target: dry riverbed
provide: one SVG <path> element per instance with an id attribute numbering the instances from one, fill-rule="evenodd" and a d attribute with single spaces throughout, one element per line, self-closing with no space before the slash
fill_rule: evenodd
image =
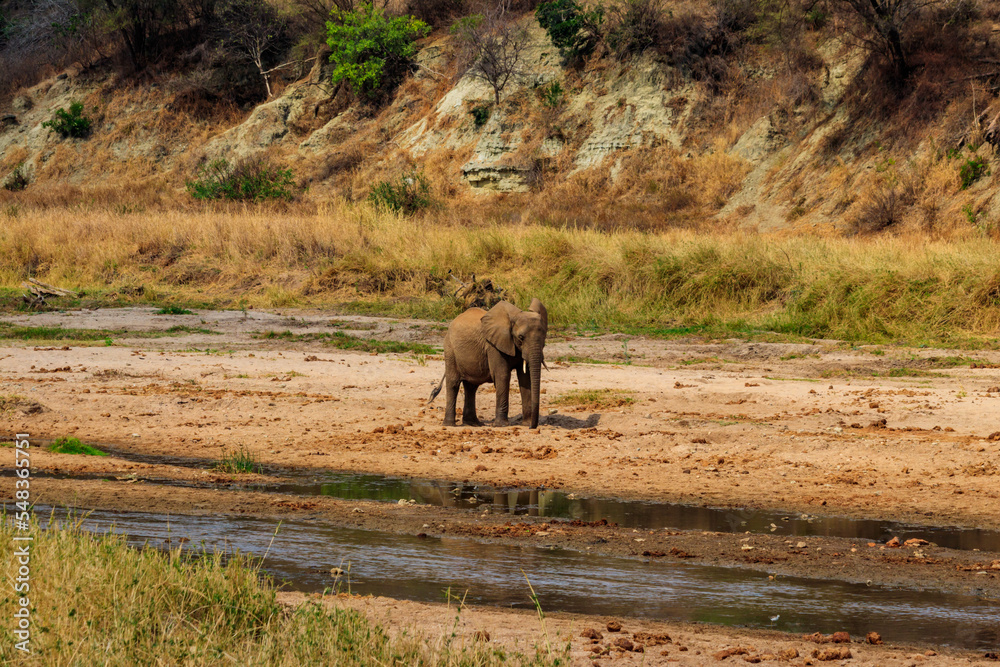
<path id="1" fill-rule="evenodd" d="M 34 452 L 36 501 L 90 508 L 315 519 L 336 525 L 569 549 L 662 562 L 677 561 L 751 568 L 778 577 L 792 575 L 1000 597 L 1000 554 L 916 544 L 896 547 L 862 538 L 789 537 L 778 528 L 772 533 L 653 530 L 420 505 L 401 505 L 270 492 L 266 485 L 337 470 L 515 488 L 556 488 L 584 496 L 679 502 L 695 505 L 904 521 L 922 525 L 1000 529 L 1000 353 L 870 347 L 858 349 L 831 341 L 807 344 L 671 341 L 553 332 L 546 350 L 541 427 L 534 431 L 521 427 L 443 428 L 443 400 L 429 407 L 425 400 L 443 373 L 443 359 L 424 350 L 383 355 L 336 348 L 329 343 L 335 332 L 375 340 L 441 346 L 441 324 L 315 313 L 201 312 L 190 315 L 155 315 L 150 308 L 0 316 L 16 326 L 100 329 L 115 332 L 111 342 L 0 342 L 0 431 L 50 439 L 69 435 L 125 453 L 181 458 L 181 463 Z M 830 647 L 771 632 L 621 621 L 630 631 L 667 632 L 674 641 L 640 653 L 611 650 L 611 655 L 646 662 L 716 663 L 719 650 L 744 647 L 727 661 L 797 649 L 796 665 Z M 851 644 L 854 665 L 985 660 L 982 653 L 952 653 Z M 392 615 L 394 627 L 451 622 L 440 607 L 381 599 L 346 599 L 378 616 Z M 508 645 L 540 636 L 530 617 L 502 610 L 477 609 L 466 615 Z M 258 455 L 266 475 L 228 475 L 211 469 L 222 455 L 242 445 Z M 562 616 L 550 618 L 549 633 L 577 637 L 586 627 L 601 629 L 607 620 Z M 479 417 L 492 418 L 493 399 L 488 386 L 480 390 Z M 575 661 L 592 654 L 590 640 L 573 639 Z M 13 451 L 0 449 L 10 471 Z M 3 498 L 12 499 L 12 484 L 3 484 Z M 269 331 L 291 334 L 263 339 Z M 520 413 L 515 392 L 511 412 Z"/>

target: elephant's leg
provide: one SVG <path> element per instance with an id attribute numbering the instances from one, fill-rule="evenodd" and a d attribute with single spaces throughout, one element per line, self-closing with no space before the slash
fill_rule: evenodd
<path id="1" fill-rule="evenodd" d="M 458 378 L 453 379 L 446 376 L 445 380 L 446 388 L 446 404 L 444 426 L 456 426 L 456 407 L 458 391 L 461 382 Z"/>
<path id="2" fill-rule="evenodd" d="M 494 426 L 504 426 L 508 425 L 509 398 L 510 384 L 510 368 L 496 372 L 494 379 L 496 391 L 496 408 Z"/>
<path id="3" fill-rule="evenodd" d="M 517 376 L 520 392 L 522 407 L 522 424 L 530 424 L 531 416 L 531 390 L 530 379 L 528 374 L 522 365 L 517 366 Z"/>
<path id="4" fill-rule="evenodd" d="M 482 425 L 477 416 L 475 401 L 478 385 L 468 381 L 462 381 L 464 396 L 464 403 L 462 419 L 463 425 L 470 426 L 480 426 Z"/>

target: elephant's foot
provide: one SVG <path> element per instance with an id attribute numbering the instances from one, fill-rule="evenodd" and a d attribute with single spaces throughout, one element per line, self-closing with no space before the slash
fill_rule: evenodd
<path id="1" fill-rule="evenodd" d="M 452 426 L 452 427 L 456 426 L 456 421 L 455 417 L 449 418 L 446 417 L 444 421 L 444 426 Z"/>
<path id="2" fill-rule="evenodd" d="M 467 420 L 463 418 L 462 424 L 463 426 L 478 427 L 482 426 L 482 424 L 479 420 L 475 418 Z"/>
<path id="3" fill-rule="evenodd" d="M 505 427 L 511 424 L 510 420 L 504 419 L 495 418 L 493 422 L 493 427 Z"/>

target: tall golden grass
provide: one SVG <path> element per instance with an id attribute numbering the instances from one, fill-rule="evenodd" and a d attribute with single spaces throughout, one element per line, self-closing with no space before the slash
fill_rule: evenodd
<path id="1" fill-rule="evenodd" d="M 988 238 L 942 241 L 903 237 L 859 238 L 780 237 L 734 231 L 705 234 L 684 230 L 653 233 L 630 231 L 604 232 L 524 224 L 467 226 L 436 221 L 431 217 L 410 219 L 362 204 L 335 202 L 310 212 L 248 207 L 188 212 L 124 213 L 106 209 L 43 209 L 0 212 L 0 287 L 13 288 L 28 277 L 104 296 L 142 293 L 141 301 L 172 300 L 228 307 L 343 306 L 377 312 L 447 318 L 457 312 L 448 273 L 492 279 L 524 301 L 540 296 L 557 325 L 658 332 L 678 327 L 701 327 L 708 331 L 763 331 L 859 341 L 976 345 L 988 341 L 1000 323 L 1000 244 Z"/>

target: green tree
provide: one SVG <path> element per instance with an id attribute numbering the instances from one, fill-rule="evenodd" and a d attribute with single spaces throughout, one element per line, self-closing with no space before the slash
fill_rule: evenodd
<path id="1" fill-rule="evenodd" d="M 539 5 L 535 14 L 540 26 L 546 30 L 553 44 L 558 48 L 566 62 L 578 61 L 591 53 L 601 37 L 600 27 L 604 17 L 604 7 L 598 4 L 592 11 L 586 11 L 573 0 L 553 0 Z"/>
<path id="2" fill-rule="evenodd" d="M 388 18 L 382 9 L 365 2 L 352 12 L 335 9 L 331 12 L 332 20 L 327 22 L 327 43 L 331 49 L 330 61 L 335 65 L 332 75 L 334 85 L 346 80 L 356 95 L 375 101 L 394 89 L 410 69 L 417 49 L 414 41 L 430 32 L 429 26 L 411 16 Z"/>

